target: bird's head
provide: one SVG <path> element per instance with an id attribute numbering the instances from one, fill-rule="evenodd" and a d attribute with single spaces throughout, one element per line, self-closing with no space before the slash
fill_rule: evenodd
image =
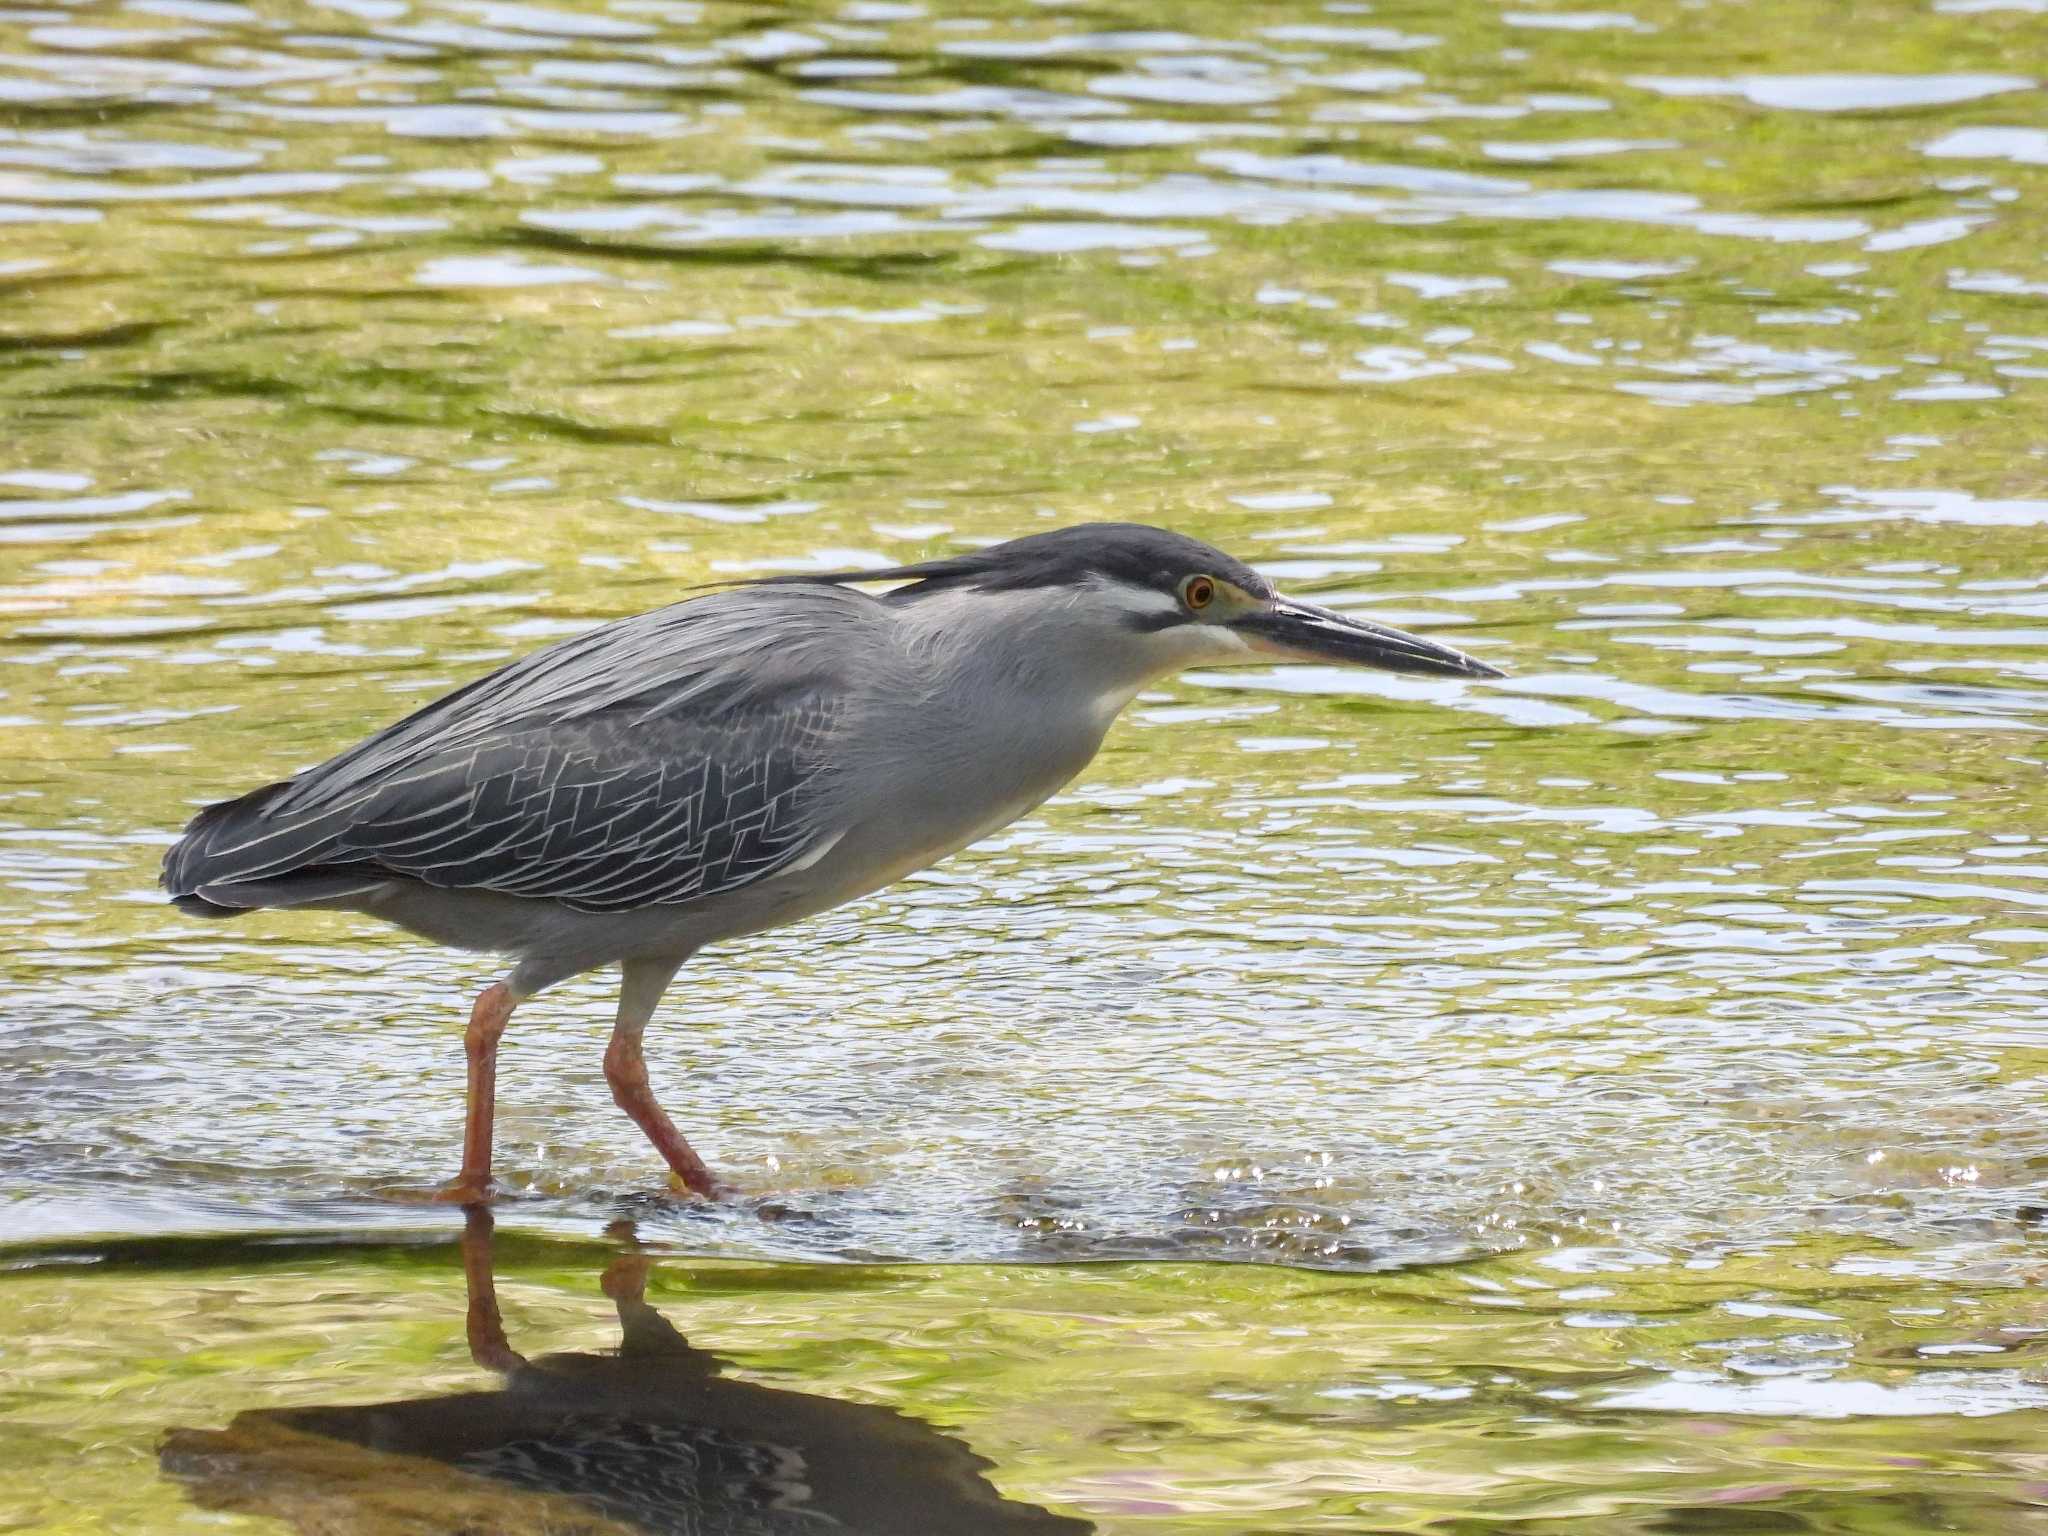
<path id="1" fill-rule="evenodd" d="M 1178 533 L 1138 524 L 1101 523 L 1050 530 L 943 559 L 887 569 L 769 578 L 773 581 L 906 582 L 885 600 L 919 605 L 953 595 L 964 613 L 995 606 L 975 599 L 1001 596 L 1005 612 L 1028 618 L 1041 609 L 1049 624 L 1116 654 L 1132 673 L 1154 678 L 1188 667 L 1290 660 L 1356 665 L 1396 672 L 1471 678 L 1501 677 L 1501 671 L 1458 650 L 1416 635 L 1282 595 L 1253 568 L 1209 545 Z"/>

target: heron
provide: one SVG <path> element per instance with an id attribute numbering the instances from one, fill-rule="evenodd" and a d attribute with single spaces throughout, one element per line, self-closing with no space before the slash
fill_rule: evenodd
<path id="1" fill-rule="evenodd" d="M 464 1037 L 468 1082 L 460 1172 L 436 1194 L 466 1205 L 493 1197 L 492 1138 L 498 1047 L 516 1007 L 549 987 L 604 966 L 620 968 L 618 1008 L 602 1065 L 612 1095 L 688 1191 L 712 1199 L 724 1189 L 652 1093 L 642 1036 L 677 970 L 704 947 L 793 923 L 872 893 L 997 831 L 1046 801 L 1087 767 L 1119 713 L 1145 688 L 1188 667 L 1305 660 L 1476 680 L 1503 676 L 1499 669 L 1430 639 L 1282 595 L 1258 570 L 1189 535 L 1129 522 L 1053 529 L 957 554 L 886 568 L 780 574 L 728 584 L 557 642 L 471 682 L 313 768 L 200 811 L 165 856 L 161 882 L 181 912 L 216 919 L 260 909 L 329 909 L 364 914 L 445 946 L 506 956 L 510 968 L 474 999 Z"/>

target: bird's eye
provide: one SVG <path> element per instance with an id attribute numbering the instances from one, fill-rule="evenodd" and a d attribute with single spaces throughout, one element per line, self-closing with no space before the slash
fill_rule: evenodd
<path id="1" fill-rule="evenodd" d="M 1208 606 L 1215 596 L 1216 587 L 1212 578 L 1197 574 L 1186 579 L 1182 585 L 1181 596 L 1184 603 L 1190 610 L 1199 610 Z"/>

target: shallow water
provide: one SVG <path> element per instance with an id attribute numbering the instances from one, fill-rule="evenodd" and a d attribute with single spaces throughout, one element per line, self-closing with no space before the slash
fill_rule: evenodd
<path id="1" fill-rule="evenodd" d="M 160 904 L 154 864 L 190 808 L 299 768 L 495 661 L 725 574 L 907 559 L 1060 521 L 1132 516 L 1211 537 L 1303 593 L 1444 637 L 1513 671 L 1484 685 L 1286 667 L 1188 676 L 1141 700 L 1072 790 L 986 844 L 861 905 L 693 964 L 649 1037 L 656 1084 L 741 1202 L 675 1204 L 601 1082 L 609 980 L 569 984 L 521 1012 L 501 1078 L 499 1284 L 525 1353 L 617 1342 L 596 1278 L 629 1225 L 663 1315 L 759 1381 L 921 1415 L 973 1445 L 1004 1493 L 1107 1529 L 2030 1530 L 2048 1522 L 2048 1234 L 2048 833 L 2037 811 L 2048 710 L 2048 126 L 2039 4 L 1631 4 L 1625 12 L 1479 5 L 771 6 L 133 0 L 0 12 L 0 925 L 0 1234 L 0 1418 L 0 1529 L 223 1529 L 195 1484 L 156 1471 L 160 1434 L 221 1429 L 236 1412 L 474 1391 L 452 1214 L 412 1201 L 456 1160 L 464 1001 L 491 968 L 337 917 L 197 925 Z"/>

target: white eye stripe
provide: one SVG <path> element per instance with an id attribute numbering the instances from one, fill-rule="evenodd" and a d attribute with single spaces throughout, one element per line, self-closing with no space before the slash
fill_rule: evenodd
<path id="1" fill-rule="evenodd" d="M 1119 581 L 1098 577 L 1092 581 L 1095 588 L 1109 598 L 1123 611 L 1133 616 L 1146 617 L 1179 612 L 1181 608 L 1180 600 L 1174 594 L 1153 589 L 1134 587 Z"/>

